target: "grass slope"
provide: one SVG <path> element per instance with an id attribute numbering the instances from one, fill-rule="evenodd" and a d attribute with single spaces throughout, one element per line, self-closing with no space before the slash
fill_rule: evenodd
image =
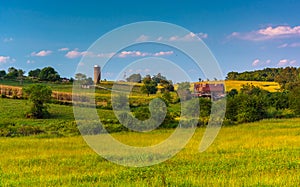
<path id="1" fill-rule="evenodd" d="M 300 186 L 300 162 L 299 158 L 300 152 L 300 119 L 290 119 L 288 120 L 266 120 L 254 123 L 222 128 L 216 140 L 206 152 L 199 153 L 198 148 L 204 129 L 199 129 L 184 150 L 168 161 L 151 167 L 139 168 L 132 168 L 120 166 L 107 161 L 92 151 L 80 136 L 64 138 L 48 138 L 40 139 L 35 137 L 9 138 L 0 138 L 0 186 Z M 140 134 L 132 133 L 115 133 L 115 137 L 122 141 L 132 145 L 149 145 L 153 143 L 148 134 Z M 155 138 L 155 142 L 162 140 L 172 132 L 168 130 L 156 130 L 149 134 Z"/>
<path id="2" fill-rule="evenodd" d="M 74 118 L 73 110 L 72 106 L 68 106 L 55 104 L 50 104 L 48 109 L 51 115 L 51 117 L 47 119 L 29 119 L 25 118 L 25 114 L 30 108 L 31 103 L 27 100 L 23 100 L 9 99 L 0 98 L 0 136 L 6 136 L 8 129 L 14 133 L 9 136 L 20 136 L 25 131 L 30 135 L 34 134 L 38 130 L 44 131 L 39 135 L 46 136 L 71 136 L 79 134 Z M 98 109 L 97 111 L 100 119 L 105 122 L 109 121 L 117 121 L 117 120 L 112 110 Z"/>

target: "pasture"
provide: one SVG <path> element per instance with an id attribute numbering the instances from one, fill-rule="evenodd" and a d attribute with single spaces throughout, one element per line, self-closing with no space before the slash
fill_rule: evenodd
<path id="1" fill-rule="evenodd" d="M 0 186 L 300 186 L 300 119 L 289 119 L 287 120 L 264 120 L 259 122 L 227 127 L 223 127 L 213 144 L 204 153 L 199 153 L 198 149 L 204 128 L 199 128 L 185 148 L 174 157 L 166 162 L 153 166 L 141 168 L 133 168 L 116 165 L 104 159 L 98 155 L 86 144 L 81 136 L 51 138 L 35 136 L 14 138 L 0 138 Z M 127 144 L 140 146 L 151 145 L 164 140 L 173 130 L 156 130 L 149 133 L 143 133 L 125 132 L 113 134 L 118 140 Z M 148 137 L 155 137 L 154 139 Z"/>
<path id="2" fill-rule="evenodd" d="M 259 122 L 223 127 L 213 144 L 203 154 L 198 151 L 199 145 L 205 128 L 199 128 L 184 149 L 172 158 L 163 163 L 148 167 L 135 168 L 120 166 L 106 160 L 97 154 L 90 148 L 79 134 L 74 118 L 72 107 L 63 105 L 50 104 L 51 119 L 25 119 L 24 114 L 30 108 L 28 100 L 0 99 L 0 186 L 300 186 L 300 118 L 290 119 L 279 119 L 263 120 Z M 174 129 L 159 129 L 147 133 L 121 132 L 112 134 L 116 139 L 126 144 L 143 147 L 160 143 L 172 133 Z M 116 119 L 112 110 L 98 109 L 99 118 L 106 120 L 108 125 L 115 125 Z M 96 90 L 96 98 L 110 97 L 109 90 Z M 147 98 L 144 94 L 136 92 L 131 95 L 134 100 L 141 99 L 148 100 L 155 96 Z M 239 89 L 242 81 L 226 81 L 227 86 Z M 260 83 L 264 87 L 275 90 L 275 83 Z M 63 87 L 59 91 L 71 91 L 71 87 Z M 171 109 L 177 111 L 179 105 L 171 105 Z M 107 88 L 112 87 L 107 82 Z"/>

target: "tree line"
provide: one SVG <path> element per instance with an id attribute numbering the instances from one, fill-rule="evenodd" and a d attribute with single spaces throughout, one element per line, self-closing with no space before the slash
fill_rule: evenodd
<path id="1" fill-rule="evenodd" d="M 12 67 L 8 68 L 7 72 L 4 70 L 0 70 L 0 80 L 16 80 L 20 81 L 21 84 L 22 82 L 22 81 L 26 79 L 34 81 L 44 81 L 55 82 L 59 82 L 63 80 L 56 70 L 52 67 L 49 66 L 42 69 L 36 68 L 38 69 L 32 70 L 31 69 L 28 73 L 28 76 L 25 76 L 25 71 L 21 69 L 17 69 L 14 67 Z"/>
<path id="2" fill-rule="evenodd" d="M 151 77 L 151 75 L 147 75 L 144 77 L 140 76 L 142 75 L 138 73 L 139 74 L 133 74 L 126 78 L 126 81 L 129 82 L 143 83 L 142 88 L 141 86 L 141 91 L 149 96 L 151 94 L 156 94 L 158 90 L 159 91 L 164 94 L 168 95 L 168 92 L 173 91 L 174 91 L 174 86 L 172 81 L 171 80 L 167 80 L 167 78 L 160 73 Z M 157 87 L 160 86 L 159 88 Z"/>
<path id="3" fill-rule="evenodd" d="M 292 67 L 287 67 L 283 68 L 266 68 L 262 70 L 248 71 L 243 72 L 239 73 L 237 72 L 233 72 L 233 71 L 228 73 L 226 79 L 229 80 L 234 80 L 253 81 L 268 81 L 272 82 L 273 81 L 284 84 L 290 82 L 294 82 L 298 80 L 299 80 L 300 68 Z"/>

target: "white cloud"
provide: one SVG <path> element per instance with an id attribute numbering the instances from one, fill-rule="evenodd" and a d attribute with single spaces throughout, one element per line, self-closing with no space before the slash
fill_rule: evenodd
<path id="1" fill-rule="evenodd" d="M 281 59 L 278 64 L 278 66 L 283 66 L 287 64 L 288 62 L 288 60 L 286 59 Z"/>
<path id="2" fill-rule="evenodd" d="M 119 58 L 134 57 L 138 57 L 155 56 L 155 57 L 162 56 L 166 56 L 174 54 L 174 52 L 172 51 L 161 51 L 153 53 L 138 51 L 121 51 L 121 52 L 117 54 L 113 52 L 109 53 L 103 53 L 95 54 L 91 52 L 85 51 L 78 51 L 78 49 L 73 49 L 75 50 L 70 51 L 65 54 L 65 57 L 72 59 L 74 58 L 78 58 L 84 56 L 86 56 L 94 58 L 110 58 L 114 56 L 115 55 Z"/>
<path id="3" fill-rule="evenodd" d="M 268 26 L 270 27 L 266 27 L 268 28 L 258 30 L 258 34 L 262 34 L 262 35 L 274 37 L 275 36 L 292 36 L 294 35 L 299 36 L 300 34 L 300 26 L 291 27 L 289 26 L 279 26 L 272 28 L 274 27 Z"/>
<path id="4" fill-rule="evenodd" d="M 290 47 L 295 48 L 296 47 L 300 47 L 300 43 L 296 42 L 294 43 L 289 43 L 291 44 L 285 43 L 281 45 L 277 47 L 279 48 L 283 48 Z"/>
<path id="5" fill-rule="evenodd" d="M 161 36 L 157 38 L 156 41 L 162 41 L 163 39 L 163 37 Z"/>
<path id="6" fill-rule="evenodd" d="M 100 53 L 94 56 L 101 58 L 110 58 L 116 54 L 113 52 L 111 53 Z"/>
<path id="7" fill-rule="evenodd" d="M 3 42 L 7 43 L 8 42 L 12 42 L 13 40 L 13 38 L 11 37 L 7 38 L 5 38 L 4 37 Z"/>
<path id="8" fill-rule="evenodd" d="M 137 51 L 123 51 L 117 56 L 121 58 L 130 57 L 139 57 L 141 56 L 142 57 L 151 55 L 149 53 Z"/>
<path id="9" fill-rule="evenodd" d="M 277 66 L 284 66 L 291 65 L 292 66 L 297 65 L 297 61 L 295 60 L 282 59 L 278 62 Z"/>
<path id="10" fill-rule="evenodd" d="M 289 44 L 285 43 L 283 44 L 278 46 L 278 48 L 285 48 L 289 46 Z"/>
<path id="11" fill-rule="evenodd" d="M 171 51 L 159 51 L 161 52 L 154 53 L 153 56 L 162 56 L 171 55 L 175 52 Z"/>
<path id="12" fill-rule="evenodd" d="M 9 56 L 0 56 L 0 64 L 11 63 L 15 62 L 16 60 L 12 58 Z"/>
<path id="13" fill-rule="evenodd" d="M 257 41 L 262 41 L 276 39 L 285 38 L 300 37 L 300 26 L 296 26 L 294 27 L 282 25 L 281 26 L 277 26 L 273 27 L 271 26 L 255 31 L 243 33 L 235 32 L 228 36 L 228 38 L 236 38 L 244 40 Z"/>
<path id="14" fill-rule="evenodd" d="M 58 49 L 58 51 L 69 51 L 69 48 L 65 48 L 67 47 Z"/>
<path id="15" fill-rule="evenodd" d="M 79 49 L 76 49 L 68 52 L 66 52 L 68 53 L 64 56 L 71 59 L 81 57 L 87 54 L 87 52 L 85 51 L 81 52 L 77 50 Z"/>
<path id="16" fill-rule="evenodd" d="M 252 66 L 256 67 L 257 66 L 269 65 L 271 62 L 271 60 L 269 59 L 265 61 L 263 61 L 259 59 L 255 59 L 252 63 Z"/>
<path id="17" fill-rule="evenodd" d="M 187 34 L 182 36 L 175 35 L 173 36 L 160 36 L 154 40 L 159 41 L 181 41 L 185 42 L 198 41 L 201 39 L 205 39 L 208 38 L 208 35 L 209 34 L 200 32 L 201 33 L 195 33 L 191 32 Z M 147 41 L 151 39 L 151 37 L 146 35 L 141 35 L 135 40 L 139 42 Z"/>
<path id="18" fill-rule="evenodd" d="M 71 59 L 80 57 L 85 56 L 91 57 L 106 58 L 110 58 L 116 54 L 112 52 L 113 53 L 103 53 L 95 54 L 91 52 L 85 51 L 78 51 L 77 47 L 76 49 L 73 50 L 66 53 L 65 57 L 66 57 Z"/>
<path id="19" fill-rule="evenodd" d="M 259 64 L 260 60 L 259 59 L 255 59 L 252 63 L 252 66 L 257 66 Z"/>
<path id="20" fill-rule="evenodd" d="M 32 56 L 42 57 L 50 55 L 52 52 L 53 51 L 47 50 L 42 50 L 38 52 L 32 52 L 31 55 Z"/>
<path id="21" fill-rule="evenodd" d="M 197 36 L 202 39 L 204 39 L 208 38 L 208 34 L 206 33 L 197 33 Z"/>
<path id="22" fill-rule="evenodd" d="M 182 41 L 186 42 L 195 41 L 199 41 L 200 39 L 204 39 L 208 37 L 208 34 L 204 33 L 194 33 L 190 32 L 190 33 L 186 35 L 181 37 L 179 36 L 173 36 L 169 37 L 169 39 L 167 40 L 172 41 Z M 157 38 L 161 40 L 163 38 Z"/>
<path id="23" fill-rule="evenodd" d="M 118 54 L 118 57 L 122 58 L 129 57 L 138 57 L 153 56 L 157 57 L 160 56 L 164 56 L 171 55 L 175 52 L 171 51 L 160 51 L 155 53 L 151 53 L 138 51 L 123 51 Z"/>
<path id="24" fill-rule="evenodd" d="M 293 60 L 288 63 L 291 65 L 297 65 L 297 61 L 295 60 Z"/>
<path id="25" fill-rule="evenodd" d="M 142 35 L 135 40 L 138 42 L 143 42 L 149 40 L 150 37 L 145 35 Z"/>

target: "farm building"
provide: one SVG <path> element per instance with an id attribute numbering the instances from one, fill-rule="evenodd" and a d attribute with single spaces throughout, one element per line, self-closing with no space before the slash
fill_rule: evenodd
<path id="1" fill-rule="evenodd" d="M 193 95 L 196 97 L 206 97 L 210 98 L 217 99 L 221 98 L 225 96 L 225 86 L 224 84 L 216 83 L 216 84 L 201 82 L 197 82 L 199 83 L 194 83 L 194 91 Z"/>

